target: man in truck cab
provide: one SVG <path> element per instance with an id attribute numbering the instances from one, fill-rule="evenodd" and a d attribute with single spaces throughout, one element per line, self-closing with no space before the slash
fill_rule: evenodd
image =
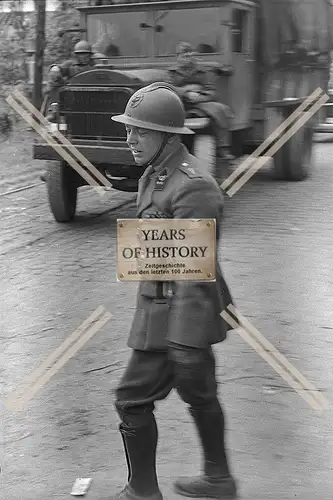
<path id="1" fill-rule="evenodd" d="M 216 101 L 216 89 L 208 80 L 206 71 L 200 68 L 193 47 L 188 42 L 181 42 L 178 46 L 176 51 L 177 55 L 177 64 L 173 67 L 169 69 L 169 82 L 176 88 L 186 107 L 193 106 L 203 110 L 213 121 L 217 140 L 217 149 L 218 157 L 224 159 L 234 159 L 226 147 L 229 141 L 229 133 L 232 117 L 232 112 L 228 106 Z"/>
<path id="2" fill-rule="evenodd" d="M 94 68 L 96 61 L 93 56 L 92 46 L 86 41 L 82 40 L 82 41 L 77 42 L 74 48 L 74 58 L 63 62 L 62 64 L 51 66 L 49 73 L 48 83 L 46 93 L 48 105 L 58 102 L 58 96 L 59 88 L 70 78 L 76 74 Z M 52 121 L 54 114 L 50 108 L 48 111 L 47 119 Z"/>
<path id="3" fill-rule="evenodd" d="M 82 40 L 75 44 L 74 49 L 74 58 L 63 62 L 62 64 L 56 65 L 52 65 L 49 71 L 48 82 L 44 98 L 47 102 L 46 106 L 47 110 L 47 114 L 46 119 L 49 121 L 56 121 L 56 110 L 54 109 L 58 102 L 59 90 L 61 86 L 65 84 L 67 80 L 76 74 L 93 68 L 98 62 L 98 57 L 93 52 L 91 44 L 86 41 Z M 44 172 L 39 178 L 44 182 L 46 181 L 46 175 Z"/>

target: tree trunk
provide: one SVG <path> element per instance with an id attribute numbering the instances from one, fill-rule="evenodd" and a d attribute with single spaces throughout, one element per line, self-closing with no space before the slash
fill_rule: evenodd
<path id="1" fill-rule="evenodd" d="M 46 0 L 35 0 L 35 7 L 37 15 L 36 36 L 35 66 L 34 77 L 33 102 L 34 106 L 38 109 L 41 109 L 42 97 L 43 75 L 44 59 L 45 37 L 45 27 L 46 5 Z"/>

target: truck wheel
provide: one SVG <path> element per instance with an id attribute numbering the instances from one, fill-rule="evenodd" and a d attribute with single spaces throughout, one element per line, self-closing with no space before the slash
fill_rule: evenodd
<path id="1" fill-rule="evenodd" d="M 199 134 L 194 137 L 193 152 L 194 156 L 199 160 L 200 164 L 204 170 L 214 177 L 216 176 L 216 141 L 215 137 L 208 135 L 201 135 Z"/>
<path id="2" fill-rule="evenodd" d="M 68 222 L 72 220 L 75 214 L 77 202 L 77 194 L 78 188 L 75 182 L 75 178 L 73 170 L 65 162 L 55 165 L 53 161 L 48 167 L 47 178 L 46 177 L 49 204 L 54 217 L 57 222 Z"/>
<path id="3" fill-rule="evenodd" d="M 287 181 L 301 181 L 307 178 L 311 171 L 312 163 L 313 141 L 313 128 L 304 126 L 289 139 L 286 143 L 274 156 L 274 178 Z"/>

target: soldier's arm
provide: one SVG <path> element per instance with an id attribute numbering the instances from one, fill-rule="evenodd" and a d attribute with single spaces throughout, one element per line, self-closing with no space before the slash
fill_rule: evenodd
<path id="1" fill-rule="evenodd" d="M 61 84 L 62 78 L 61 71 L 58 65 L 52 65 L 49 69 L 47 79 L 47 90 L 50 91 L 54 88 L 60 86 Z"/>
<path id="2" fill-rule="evenodd" d="M 208 99 L 211 100 L 217 100 L 217 90 L 215 86 L 212 82 L 207 71 L 200 71 L 200 73 L 199 80 L 203 88 L 202 94 Z"/>
<path id="3" fill-rule="evenodd" d="M 223 208 L 223 196 L 221 191 L 217 185 L 211 181 L 203 177 L 197 177 L 192 179 L 181 188 L 176 191 L 172 200 L 173 214 L 174 218 L 216 218 L 217 222 L 220 221 Z"/>
<path id="4" fill-rule="evenodd" d="M 55 64 L 51 65 L 51 66 L 48 73 L 48 86 L 47 84 L 48 91 L 50 91 L 63 85 L 68 77 L 69 75 L 69 68 L 72 61 L 65 61 L 64 63 L 60 64 Z"/>
<path id="5" fill-rule="evenodd" d="M 172 85 L 176 90 L 179 96 L 182 98 L 184 97 L 187 91 L 186 87 L 183 86 L 184 84 L 180 75 L 175 70 L 171 69 L 170 69 L 167 74 L 166 79 L 166 83 L 168 83 Z"/>
<path id="6" fill-rule="evenodd" d="M 70 75 L 70 68 L 75 62 L 71 60 L 69 60 L 59 65 L 59 66 L 63 79 L 66 80 Z"/>
<path id="7" fill-rule="evenodd" d="M 214 298 L 216 291 L 216 284 L 213 282 L 197 282 L 175 281 L 173 284 L 174 293 L 171 305 L 169 320 L 169 327 L 168 341 L 184 343 L 190 345 L 198 341 L 198 334 L 193 332 L 200 330 L 202 337 L 202 342 L 205 343 L 205 332 L 211 328 L 218 314 L 216 301 Z M 217 186 L 202 178 L 198 178 L 191 181 L 187 186 L 177 191 L 173 199 L 173 214 L 174 218 L 192 218 L 196 219 L 207 218 L 216 218 L 217 231 L 219 225 L 222 212 L 223 202 L 222 194 Z"/>
<path id="8" fill-rule="evenodd" d="M 216 88 L 210 80 L 206 71 L 200 69 L 196 72 L 195 79 L 196 83 L 201 87 L 200 93 L 204 101 L 208 101 L 217 100 L 217 93 Z M 179 96 L 184 99 L 189 89 L 186 83 L 187 83 L 184 77 L 172 69 L 168 73 L 168 83 L 171 83 L 176 89 Z"/>

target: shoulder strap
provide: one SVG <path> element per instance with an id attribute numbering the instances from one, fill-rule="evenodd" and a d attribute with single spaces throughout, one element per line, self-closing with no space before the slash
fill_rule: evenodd
<path id="1" fill-rule="evenodd" d="M 182 172 L 183 172 L 190 178 L 202 178 L 203 176 L 195 167 L 188 162 L 187 161 L 183 161 L 179 168 Z"/>

